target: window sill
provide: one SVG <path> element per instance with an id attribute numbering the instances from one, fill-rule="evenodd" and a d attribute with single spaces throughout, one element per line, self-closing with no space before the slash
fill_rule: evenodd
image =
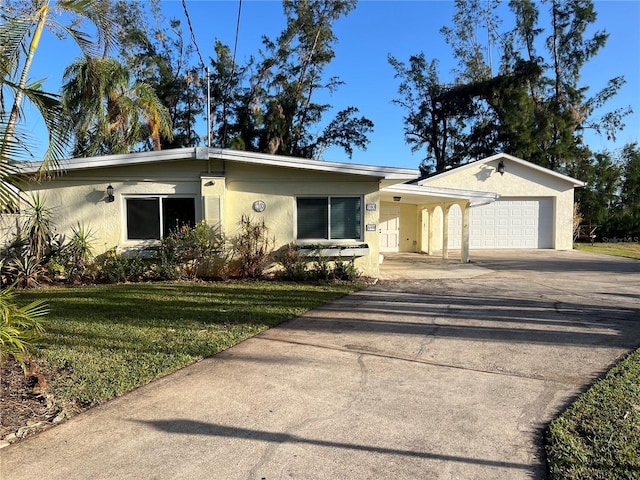
<path id="1" fill-rule="evenodd" d="M 308 245 L 301 245 L 297 246 L 297 250 L 301 255 L 311 257 L 355 257 L 368 256 L 370 252 L 369 244 L 364 243 L 348 245 L 324 245 L 320 244 Z"/>

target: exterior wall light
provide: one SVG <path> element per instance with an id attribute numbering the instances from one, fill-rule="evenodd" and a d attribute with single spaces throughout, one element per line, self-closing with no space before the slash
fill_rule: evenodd
<path id="1" fill-rule="evenodd" d="M 112 185 L 110 184 L 109 184 L 106 190 L 107 196 L 107 202 L 109 203 L 114 201 L 114 189 Z"/>
<path id="2" fill-rule="evenodd" d="M 505 165 L 503 160 L 500 160 L 499 164 L 498 165 L 497 171 L 502 175 L 504 175 L 505 171 Z"/>

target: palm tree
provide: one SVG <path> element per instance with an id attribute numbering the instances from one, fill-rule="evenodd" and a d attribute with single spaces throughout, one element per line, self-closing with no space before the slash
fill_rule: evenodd
<path id="1" fill-rule="evenodd" d="M 63 106 L 70 122 L 70 130 L 75 133 L 76 139 L 74 154 L 84 156 L 103 154 L 125 153 L 129 151 L 137 144 L 151 138 L 154 150 L 160 150 L 161 136 L 170 139 L 172 135 L 170 115 L 168 109 L 161 103 L 152 87 L 145 83 L 137 82 L 131 85 L 130 74 L 126 67 L 113 58 L 105 57 L 100 58 L 86 56 L 72 63 L 64 72 L 64 83 L 62 88 Z"/>
<path id="2" fill-rule="evenodd" d="M 35 0 L 28 2 L 24 2 L 0 9 L 0 18 L 2 18 L 2 59 L 4 79 L 3 84 L 14 89 L 14 101 L 5 127 L 0 155 L 3 158 L 7 156 L 7 149 L 15 134 L 22 106 L 24 95 L 33 100 L 31 93 L 40 90 L 41 82 L 28 85 L 27 79 L 44 30 L 48 29 L 60 37 L 71 37 L 86 54 L 92 54 L 98 51 L 106 51 L 112 38 L 111 21 L 108 14 L 110 2 L 106 0 L 59 0 L 55 3 L 50 0 Z M 76 28 L 81 19 L 88 19 L 96 28 L 96 41 L 92 41 L 88 34 Z M 15 83 L 9 82 L 6 73 L 19 74 Z M 60 21 L 61 18 L 69 18 L 69 23 L 65 24 Z M 51 157 L 54 152 L 48 151 L 46 157 Z M 54 132 L 58 131 L 54 124 Z M 53 147 L 61 147 L 58 143 Z"/>
<path id="3" fill-rule="evenodd" d="M 44 29 L 48 28 L 59 37 L 69 36 L 74 38 L 83 51 L 91 52 L 96 47 L 106 48 L 110 22 L 107 16 L 108 0 L 59 0 L 55 5 L 49 0 L 32 0 L 7 4 L 0 3 L 0 71 L 2 78 L 0 85 L 0 213 L 15 206 L 20 197 L 20 183 L 16 180 L 21 172 L 20 160 L 30 153 L 29 138 L 22 133 L 19 125 L 23 99 L 29 99 L 40 112 L 49 131 L 49 143 L 42 166 L 43 171 L 62 156 L 65 144 L 61 106 L 58 97 L 42 91 L 42 81 L 27 83 L 29 72 Z M 42 330 L 40 320 L 48 311 L 42 302 L 36 302 L 20 308 L 14 303 L 12 287 L 0 289 L 0 362 L 11 356 L 20 363 L 25 370 L 30 348 Z M 98 42 L 92 42 L 89 35 L 77 29 L 79 18 L 87 18 L 95 25 Z M 10 110 L 5 110 L 5 101 L 13 101 Z M 68 26 L 59 22 L 61 18 L 70 19 Z"/>
<path id="4" fill-rule="evenodd" d="M 21 133 L 19 124 L 24 98 L 28 99 L 39 111 L 49 132 L 49 140 L 42 166 L 43 171 L 63 156 L 67 138 L 64 129 L 62 110 L 58 96 L 41 91 L 42 81 L 28 82 L 28 75 L 44 30 L 48 29 L 60 38 L 73 38 L 84 53 L 90 54 L 106 50 L 114 36 L 111 27 L 112 23 L 108 14 L 110 0 L 31 0 L 6 4 L 0 3 L 0 71 L 2 78 L 0 97 L 0 209 L 12 208 L 18 198 L 20 185 L 16 185 L 16 175 L 20 170 L 19 159 L 30 155 L 29 140 Z M 95 42 L 89 34 L 77 28 L 82 19 L 88 19 L 95 28 Z M 5 109 L 5 101 L 12 99 L 11 109 Z M 63 24 L 62 19 L 69 21 Z"/>

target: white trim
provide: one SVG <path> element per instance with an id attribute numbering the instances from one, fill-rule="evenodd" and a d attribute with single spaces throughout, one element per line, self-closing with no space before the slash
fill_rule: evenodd
<path id="1" fill-rule="evenodd" d="M 501 195 L 491 192 L 485 192 L 470 190 L 455 189 L 442 187 L 436 187 L 412 184 L 399 184 L 388 187 L 381 188 L 379 192 L 383 193 L 416 196 L 427 200 L 433 197 L 440 199 L 453 200 L 465 200 L 469 201 L 471 206 L 486 204 L 496 201 Z M 408 200 L 409 204 L 412 201 Z"/>
<path id="2" fill-rule="evenodd" d="M 437 178 L 442 178 L 456 173 L 480 164 L 484 164 L 501 159 L 505 159 L 540 172 L 544 173 L 570 183 L 575 187 L 583 187 L 587 183 L 574 178 L 554 171 L 540 166 L 519 158 L 505 153 L 499 153 L 492 156 L 470 162 L 461 166 L 453 168 L 421 180 L 417 183 L 420 185 L 425 185 Z"/>
<path id="3" fill-rule="evenodd" d="M 216 149 L 204 147 L 193 148 L 179 148 L 166 150 L 80 158 L 61 160 L 54 171 L 64 171 L 156 163 L 167 161 L 186 160 L 201 160 L 216 159 L 226 161 L 317 171 L 368 176 L 400 182 L 417 179 L 420 171 L 416 169 L 400 168 L 341 162 L 334 162 L 291 157 L 225 149 Z M 21 169 L 22 173 L 35 173 L 40 167 L 43 162 L 24 162 Z"/>

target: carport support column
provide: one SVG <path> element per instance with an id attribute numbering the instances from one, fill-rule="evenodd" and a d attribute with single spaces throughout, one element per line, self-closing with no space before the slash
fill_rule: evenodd
<path id="1" fill-rule="evenodd" d="M 435 208 L 427 208 L 426 211 L 428 216 L 426 224 L 427 230 L 427 242 L 428 240 L 427 249 L 427 254 L 431 256 L 433 253 L 434 248 L 433 247 L 435 239 L 434 228 L 434 216 Z"/>
<path id="2" fill-rule="evenodd" d="M 461 261 L 464 263 L 470 263 L 469 240 L 469 201 L 464 205 L 460 205 L 462 212 L 462 227 L 461 232 L 462 236 L 461 243 Z"/>
<path id="3" fill-rule="evenodd" d="M 443 221 L 442 244 L 442 259 L 448 259 L 448 241 L 449 219 L 449 213 L 451 206 L 451 204 L 442 206 L 443 216 Z"/>

